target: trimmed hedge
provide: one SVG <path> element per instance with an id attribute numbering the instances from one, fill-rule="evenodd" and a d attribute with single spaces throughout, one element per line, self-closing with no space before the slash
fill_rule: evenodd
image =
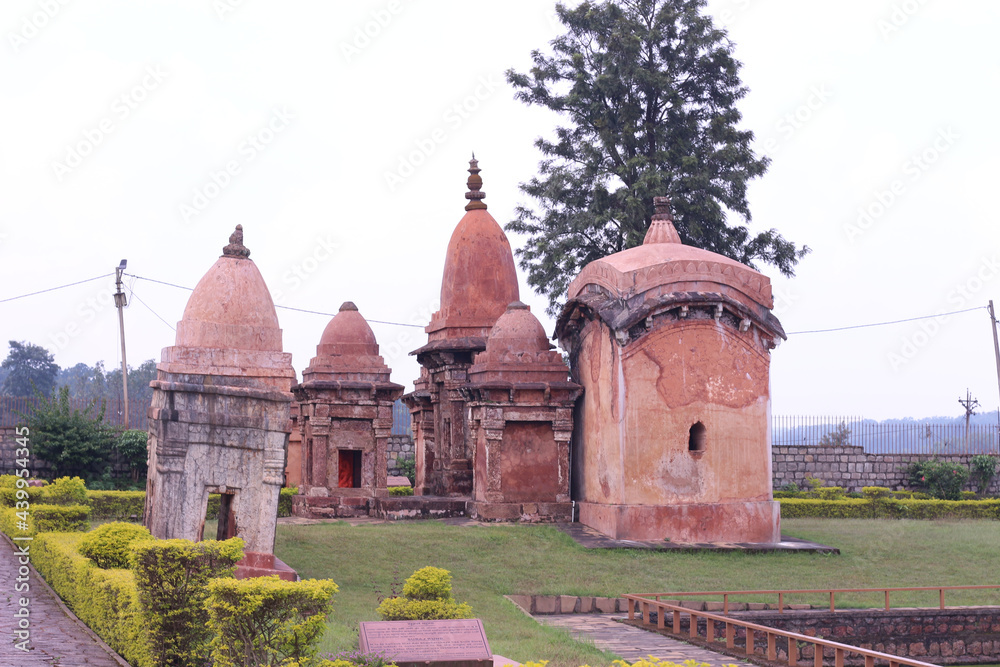
<path id="1" fill-rule="evenodd" d="M 241 579 L 214 579 L 208 583 L 208 597 L 206 603 L 209 616 L 208 625 L 216 634 L 211 643 L 213 667 L 254 667 L 264 665 L 310 664 L 318 651 L 317 643 L 325 630 L 327 617 L 333 606 L 332 599 L 338 588 L 332 580 L 283 581 L 276 576 Z"/>
<path id="2" fill-rule="evenodd" d="M 222 577 L 232 578 L 236 564 L 243 556 L 244 541 L 238 537 L 223 541 L 204 541 L 195 543 L 181 539 L 159 540 L 135 543 L 132 548 L 135 578 L 150 654 L 155 664 L 179 667 L 199 667 L 207 662 L 212 632 L 207 626 L 208 614 L 204 604 L 208 594 L 207 583 L 212 579 Z"/>
<path id="3" fill-rule="evenodd" d="M 391 597 L 383 599 L 376 610 L 383 621 L 450 619 L 472 618 L 472 609 L 467 603 L 457 603 L 453 598 L 450 572 L 444 569 L 428 566 L 415 571 L 406 581 L 403 588 L 403 597 Z"/>
<path id="4" fill-rule="evenodd" d="M 120 569 L 101 570 L 91 560 L 77 553 L 77 547 L 85 535 L 81 533 L 50 533 L 37 536 L 31 546 L 32 564 L 75 614 L 134 667 L 155 667 L 147 652 L 146 628 L 142 622 L 134 577 L 132 571 Z"/>
<path id="5" fill-rule="evenodd" d="M 93 518 L 98 519 L 110 519 L 118 521 L 141 521 L 144 515 L 145 491 L 87 491 L 88 502 L 93 509 Z M 292 504 L 292 496 L 298 492 L 296 487 L 281 488 L 279 497 L 278 512 L 278 517 L 286 517 L 291 516 Z M 206 514 L 208 520 L 217 519 L 220 501 L 219 494 L 210 494 Z M 0 488 L 0 503 L 4 496 L 4 489 Z"/>
<path id="6" fill-rule="evenodd" d="M 93 560 L 101 569 L 122 568 L 127 569 L 131 564 L 130 560 L 131 548 L 134 543 L 141 541 L 150 541 L 154 539 L 147 527 L 138 524 L 125 522 L 111 522 L 100 526 L 89 533 L 79 545 L 78 551 L 82 555 Z"/>
<path id="7" fill-rule="evenodd" d="M 31 536 L 46 532 L 84 532 L 90 529 L 90 507 L 84 506 L 31 505 L 28 510 L 19 510 L 15 508 L 8 508 L 0 509 L 0 531 L 11 537 L 20 536 Z M 21 528 L 26 524 L 27 528 Z"/>
<path id="8" fill-rule="evenodd" d="M 87 490 L 88 501 L 92 509 L 92 514 L 95 519 L 111 519 L 117 521 L 141 521 L 144 513 L 145 491 L 91 491 Z"/>
<path id="9" fill-rule="evenodd" d="M 408 486 L 395 486 L 391 487 L 388 487 L 388 496 L 413 496 L 414 494 L 413 488 Z"/>
<path id="10" fill-rule="evenodd" d="M 780 498 L 782 518 L 873 518 L 912 519 L 987 519 L 1000 520 L 1000 499 L 951 501 L 934 499 L 930 500 L 900 499 L 884 497 L 875 499 L 854 499 L 828 500 L 793 498 Z"/>

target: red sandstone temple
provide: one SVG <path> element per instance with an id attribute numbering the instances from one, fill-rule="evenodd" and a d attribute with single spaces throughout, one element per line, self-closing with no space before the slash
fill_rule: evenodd
<path id="1" fill-rule="evenodd" d="M 672 222 L 667 198 L 655 198 L 655 214 L 643 244 L 589 263 L 569 286 L 567 302 L 558 319 L 556 333 L 561 345 L 569 351 L 575 376 L 585 390 L 578 406 L 573 452 L 574 496 L 580 507 L 579 521 L 617 539 L 766 543 L 780 542 L 779 506 L 772 496 L 769 427 L 769 352 L 785 334 L 774 314 L 769 278 L 727 257 L 682 244 Z"/>
<path id="2" fill-rule="evenodd" d="M 434 516 L 458 512 L 486 521 L 578 521 L 618 540 L 773 543 L 780 541 L 780 512 L 772 497 L 768 424 L 770 351 L 785 334 L 773 313 L 769 279 L 751 268 L 719 255 L 682 244 L 672 223 L 668 200 L 659 197 L 644 244 L 589 263 L 572 283 L 554 332 L 571 359 L 572 373 L 529 308 L 520 302 L 515 265 L 507 237 L 487 209 L 477 160 L 470 161 L 466 211 L 450 238 L 443 272 L 440 308 L 426 328 L 428 342 L 414 352 L 422 368 L 413 392 L 403 397 L 412 414 L 416 456 L 416 498 L 387 498 L 386 444 L 392 428 L 392 402 L 403 393 L 379 354 L 376 338 L 354 303 L 345 303 L 323 332 L 314 357 L 296 386 L 268 289 L 245 249 L 239 225 L 223 255 L 195 288 L 178 328 L 175 346 L 164 350 L 150 412 L 150 461 L 146 521 L 156 536 L 200 538 L 209 492 L 223 494 L 218 536 L 240 535 L 265 560 L 271 557 L 278 492 L 283 476 L 300 484 L 292 509 L 299 516 Z"/>

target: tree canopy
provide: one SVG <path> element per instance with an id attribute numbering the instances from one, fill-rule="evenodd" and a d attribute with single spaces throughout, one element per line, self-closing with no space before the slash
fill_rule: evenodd
<path id="1" fill-rule="evenodd" d="M 10 352 L 0 366 L 6 373 L 0 391 L 3 395 L 20 396 L 32 396 L 38 393 L 46 397 L 52 396 L 56 383 L 59 367 L 55 362 L 52 354 L 46 348 L 24 341 L 19 341 L 9 341 Z"/>
<path id="2" fill-rule="evenodd" d="M 588 262 L 641 243 L 653 216 L 653 196 L 671 197 L 674 223 L 684 243 L 716 252 L 752 266 L 762 262 L 774 265 L 785 275 L 793 275 L 796 262 L 807 252 L 771 229 L 751 234 L 747 182 L 764 174 L 770 159 L 753 153 L 753 132 L 738 128 L 742 115 L 735 105 L 748 91 L 739 78 L 740 65 L 725 31 L 704 14 L 705 0 L 588 0 L 573 8 L 558 4 L 555 10 L 568 32 L 552 41 L 552 54 L 532 51 L 533 66 L 527 74 L 508 69 L 507 76 L 518 100 L 557 111 L 567 122 L 556 128 L 554 139 L 538 138 L 535 143 L 543 155 L 538 174 L 519 187 L 534 203 L 520 206 L 506 229 L 527 236 L 527 244 L 518 251 L 519 265 L 528 272 L 528 283 L 549 297 L 549 312 L 557 311 L 570 281 Z"/>

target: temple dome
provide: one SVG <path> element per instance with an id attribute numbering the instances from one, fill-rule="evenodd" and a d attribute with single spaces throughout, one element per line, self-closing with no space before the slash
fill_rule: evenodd
<path id="1" fill-rule="evenodd" d="M 505 353 L 519 354 L 528 353 L 535 355 L 549 351 L 552 347 L 541 323 L 530 311 L 528 306 L 518 300 L 509 304 L 505 312 L 496 322 L 488 338 L 485 353 L 487 357 L 497 357 Z"/>
<path id="2" fill-rule="evenodd" d="M 388 382 L 390 372 L 379 352 L 379 348 L 374 333 L 353 302 L 345 302 L 327 325 L 317 347 L 317 354 L 303 372 L 303 385 L 316 381 Z"/>
<path id="3" fill-rule="evenodd" d="M 474 364 L 469 370 L 470 381 L 474 384 L 493 380 L 559 382 L 567 380 L 568 369 L 559 353 L 554 351 L 540 322 L 530 311 L 528 306 L 518 300 L 509 304 L 504 314 L 497 320 L 487 340 L 485 351 L 476 355 Z"/>
<path id="4" fill-rule="evenodd" d="M 198 283 L 188 301 L 176 332 L 175 345 L 181 347 L 194 347 L 282 352 L 281 332 L 273 301 L 263 278 L 242 242 L 242 226 L 238 225 L 222 255 Z"/>
<path id="5" fill-rule="evenodd" d="M 317 348 L 318 356 L 377 356 L 379 350 L 375 336 L 372 330 L 353 302 L 345 302 L 340 308 L 338 313 L 333 317 L 324 330 Z"/>
<path id="6" fill-rule="evenodd" d="M 440 296 L 440 308 L 425 331 L 432 333 L 450 328 L 454 336 L 486 336 L 490 328 L 504 312 L 508 304 L 520 298 L 515 265 L 510 245 L 501 227 L 488 212 L 484 202 L 477 160 L 470 160 L 469 191 L 466 196 L 471 201 L 466 207 L 466 213 L 453 232 L 447 250 Z"/>
<path id="7" fill-rule="evenodd" d="M 706 250 L 682 244 L 672 222 L 668 197 L 655 197 L 654 202 L 656 212 L 642 244 L 590 262 L 569 285 L 568 296 L 571 301 L 588 291 L 589 286 L 598 286 L 619 299 L 629 299 L 642 293 L 697 292 L 726 294 L 743 303 L 750 309 L 761 313 L 773 307 L 773 298 L 769 279 L 752 268 L 725 256 Z"/>

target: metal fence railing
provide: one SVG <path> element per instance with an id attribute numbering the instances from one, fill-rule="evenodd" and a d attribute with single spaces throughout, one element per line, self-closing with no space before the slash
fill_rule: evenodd
<path id="1" fill-rule="evenodd" d="M 966 427 L 964 421 L 936 422 L 901 420 L 878 421 L 859 417 L 784 415 L 772 417 L 771 434 L 772 446 L 810 446 L 837 444 L 859 446 L 867 453 L 882 454 L 968 455 L 981 454 L 995 454 L 1000 452 L 1000 433 L 996 424 L 973 423 Z"/>
<path id="2" fill-rule="evenodd" d="M 30 415 L 38 405 L 41 399 L 33 397 L 0 396 L 0 427 L 7 428 L 23 425 L 25 415 Z M 119 398 L 104 400 L 104 412 L 103 419 L 104 423 L 113 426 L 124 426 L 124 401 Z M 132 399 L 129 403 L 129 425 L 131 429 L 146 430 L 147 426 L 147 414 L 148 402 L 140 400 Z M 92 400 L 71 398 L 69 402 L 71 409 L 82 411 L 92 404 Z M 99 402 L 92 411 L 96 415 L 100 408 Z"/>

